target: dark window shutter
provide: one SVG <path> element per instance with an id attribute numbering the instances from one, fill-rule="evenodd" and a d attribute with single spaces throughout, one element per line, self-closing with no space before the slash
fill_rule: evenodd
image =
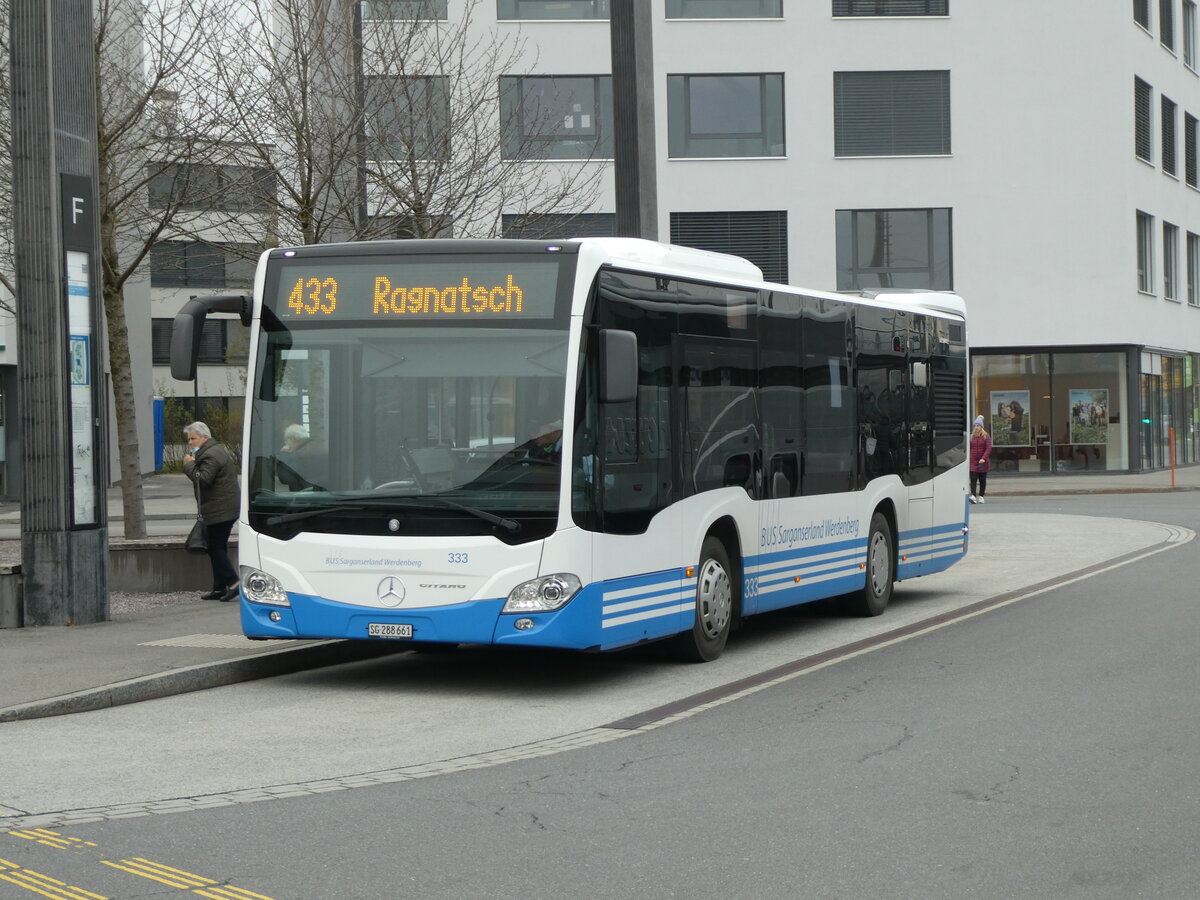
<path id="1" fill-rule="evenodd" d="M 1162 167 L 1164 172 L 1174 175 L 1177 171 L 1176 146 L 1176 104 L 1163 95 L 1161 101 L 1161 117 Z"/>
<path id="2" fill-rule="evenodd" d="M 1134 0 L 1133 4 L 1135 21 L 1144 28 L 1150 29 L 1149 14 L 1149 0 Z"/>
<path id="3" fill-rule="evenodd" d="M 1184 122 L 1185 178 L 1187 184 L 1193 187 L 1198 187 L 1197 154 L 1197 119 L 1191 115 L 1185 113 Z"/>
<path id="4" fill-rule="evenodd" d="M 152 344 L 152 365 L 168 365 L 170 361 L 170 343 L 173 324 L 173 319 L 166 319 L 154 318 L 152 322 L 152 330 L 151 334 Z"/>
<path id="5" fill-rule="evenodd" d="M 1151 98 L 1152 90 L 1150 85 L 1135 76 L 1135 152 L 1139 158 L 1150 161 L 1152 150 L 1151 125 Z"/>
<path id="6" fill-rule="evenodd" d="M 942 155 L 951 153 L 950 128 L 950 73 L 946 71 L 834 72 L 835 128 L 835 155 L 839 157 L 913 155 Z"/>
<path id="7" fill-rule="evenodd" d="M 1160 42 L 1169 49 L 1174 49 L 1175 42 L 1174 37 L 1174 4 L 1179 0 L 1159 0 L 1159 18 Z"/>
<path id="8" fill-rule="evenodd" d="M 787 283 L 787 211 L 747 211 L 743 212 L 694 212 L 670 213 L 670 239 L 673 244 L 740 256 L 762 268 L 765 281 Z"/>
<path id="9" fill-rule="evenodd" d="M 833 16 L 840 17 L 925 16 L 948 16 L 948 0 L 833 0 Z"/>
<path id="10" fill-rule="evenodd" d="M 581 213 L 577 214 L 503 214 L 502 219 L 502 235 L 506 238 L 547 239 L 562 239 L 576 237 L 607 237 L 616 235 L 616 215 L 612 213 Z"/>

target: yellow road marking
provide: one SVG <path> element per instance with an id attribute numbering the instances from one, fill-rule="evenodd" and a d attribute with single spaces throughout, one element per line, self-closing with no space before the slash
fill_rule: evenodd
<path id="1" fill-rule="evenodd" d="M 73 846 L 78 847 L 88 846 L 93 847 L 97 846 L 94 842 L 86 841 L 78 838 L 64 837 L 58 833 L 47 829 L 31 829 L 27 830 L 11 830 L 6 833 L 12 836 L 33 841 L 59 849 L 66 849 Z"/>
<path id="2" fill-rule="evenodd" d="M 220 883 L 216 880 L 170 867 L 144 858 L 133 858 L 132 862 L 124 859 L 122 862 L 129 862 L 143 865 L 161 873 L 194 880 L 197 885 L 215 885 Z"/>
<path id="3" fill-rule="evenodd" d="M 230 885 L 211 889 L 220 895 L 222 900 L 226 898 L 235 898 L 235 900 L 246 900 L 247 897 L 251 900 L 272 900 L 272 898 Z M 195 893 L 202 893 L 198 889 Z"/>
<path id="4" fill-rule="evenodd" d="M 137 869 L 111 862 L 102 860 L 101 864 L 135 875 L 151 879 L 167 885 L 181 889 L 186 889 L 190 887 L 188 884 L 171 881 Z"/>
<path id="5" fill-rule="evenodd" d="M 53 900 L 107 900 L 106 897 L 66 883 L 29 869 L 21 869 L 17 871 L 0 872 L 0 880 L 6 881 Z"/>

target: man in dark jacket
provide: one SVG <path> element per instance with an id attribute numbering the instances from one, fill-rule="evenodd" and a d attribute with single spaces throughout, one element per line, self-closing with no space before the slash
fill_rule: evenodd
<path id="1" fill-rule="evenodd" d="M 214 439 L 208 426 L 202 422 L 193 422 L 183 429 L 190 450 L 183 460 L 184 473 L 194 484 L 200 514 L 205 523 L 207 544 L 213 575 L 212 590 L 201 598 L 231 601 L 239 597 L 239 580 L 228 555 L 228 541 L 240 509 L 240 491 L 237 466 L 229 450 Z"/>

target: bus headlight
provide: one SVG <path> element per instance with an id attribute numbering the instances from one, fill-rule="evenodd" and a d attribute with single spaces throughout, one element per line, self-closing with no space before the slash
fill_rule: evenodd
<path id="1" fill-rule="evenodd" d="M 569 572 L 545 576 L 522 583 L 511 591 L 501 613 L 522 613 L 555 611 L 565 605 L 582 587 L 579 578 Z"/>
<path id="2" fill-rule="evenodd" d="M 272 576 L 260 570 L 242 565 L 241 570 L 241 585 L 244 596 L 249 602 L 266 605 L 285 607 L 291 607 L 290 600 L 280 582 Z"/>

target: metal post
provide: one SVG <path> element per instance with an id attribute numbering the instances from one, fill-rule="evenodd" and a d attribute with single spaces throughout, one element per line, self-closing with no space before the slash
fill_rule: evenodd
<path id="1" fill-rule="evenodd" d="M 611 0 L 610 17 L 614 119 L 614 167 L 616 202 L 617 235 L 658 239 L 657 205 L 652 22 L 652 4 L 643 0 Z"/>
<path id="2" fill-rule="evenodd" d="M 102 389 L 103 320 L 100 303 L 96 91 L 79 87 L 95 84 L 92 0 L 12 0 L 10 26 L 12 81 L 13 206 L 19 317 L 20 432 L 22 467 L 21 522 L 25 625 L 66 625 L 102 621 L 108 618 L 106 396 Z"/>

